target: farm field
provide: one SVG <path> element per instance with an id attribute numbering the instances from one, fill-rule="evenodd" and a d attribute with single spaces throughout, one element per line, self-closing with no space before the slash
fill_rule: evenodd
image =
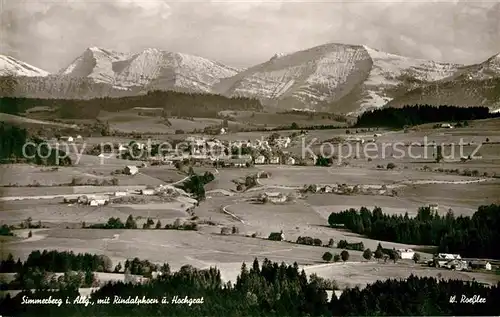
<path id="1" fill-rule="evenodd" d="M 323 278 L 330 278 L 336 280 L 340 288 L 360 286 L 361 288 L 369 284 L 375 283 L 377 280 L 394 279 L 403 279 L 413 275 L 421 277 L 430 277 L 448 279 L 457 279 L 467 281 L 477 280 L 479 282 L 490 284 L 496 284 L 500 279 L 499 275 L 484 273 L 473 273 L 431 268 L 415 264 L 410 261 L 401 261 L 396 264 L 390 263 L 378 263 L 375 261 L 368 262 L 365 261 L 356 263 L 351 262 L 343 263 L 337 263 L 322 265 L 316 265 L 305 268 L 306 273 L 310 274 L 314 273 Z"/>
<path id="2" fill-rule="evenodd" d="M 328 118 L 328 114 L 318 114 L 310 113 L 312 114 L 302 113 L 281 113 L 241 111 L 221 111 L 220 115 L 224 115 L 229 117 L 238 122 L 252 125 L 265 126 L 269 128 L 284 126 L 289 126 L 293 123 L 296 123 L 299 127 L 313 125 L 312 122 L 316 125 L 331 125 L 346 126 L 345 122 L 339 122 Z"/>
<path id="3" fill-rule="evenodd" d="M 469 181 L 475 179 L 470 177 L 458 176 L 411 170 L 383 170 L 349 167 L 340 167 L 336 166 L 328 167 L 301 166 L 297 167 L 291 166 L 265 166 L 260 169 L 271 173 L 272 177 L 268 179 L 263 179 L 259 181 L 265 185 L 277 185 L 300 186 L 307 184 L 351 184 L 368 185 L 373 184 L 384 185 L 397 184 L 405 182 L 427 181 L 448 182 L 456 182 Z"/>
<path id="4" fill-rule="evenodd" d="M 177 218 L 184 219 L 188 217 L 186 210 L 190 205 L 185 202 L 175 201 L 160 204 L 154 203 L 135 205 L 128 204 L 126 205 L 114 204 L 106 206 L 84 206 L 70 205 L 62 203 L 62 199 L 53 199 L 49 200 L 28 200 L 20 202 L 2 202 L 2 222 L 8 224 L 18 224 L 31 216 L 33 223 L 41 221 L 43 225 L 50 227 L 64 227 L 69 225 L 80 228 L 83 221 L 88 224 L 97 223 L 106 223 L 110 217 L 119 217 L 124 223 L 129 215 L 141 218 L 136 222 L 141 226 L 148 216 L 156 220 L 161 220 L 164 225 L 168 223 L 173 223 Z"/>
<path id="5" fill-rule="evenodd" d="M 110 128 L 120 132 L 130 133 L 151 134 L 174 134 L 176 130 L 182 130 L 185 132 L 189 132 L 195 130 L 202 130 L 207 127 L 218 125 L 222 124 L 223 120 L 214 118 L 193 118 L 192 120 L 177 118 L 168 118 L 168 122 L 160 116 L 153 116 L 139 115 L 137 110 L 132 109 L 129 110 L 113 113 L 102 111 L 99 116 L 100 120 L 108 121 L 110 125 Z M 234 121 L 228 121 L 229 127 L 245 127 L 245 124 Z"/>

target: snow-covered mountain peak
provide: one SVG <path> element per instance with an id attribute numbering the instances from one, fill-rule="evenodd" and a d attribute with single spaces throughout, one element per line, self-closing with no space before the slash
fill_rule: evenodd
<path id="1" fill-rule="evenodd" d="M 279 52 L 281 53 L 277 53 L 272 56 L 270 60 L 272 61 L 273 60 L 286 56 L 287 54 L 283 52 Z"/>
<path id="2" fill-rule="evenodd" d="M 41 69 L 19 60 L 10 56 L 0 55 L 0 76 L 4 76 L 11 75 L 15 76 L 38 77 L 42 77 L 50 75 L 50 73 L 46 71 Z"/>

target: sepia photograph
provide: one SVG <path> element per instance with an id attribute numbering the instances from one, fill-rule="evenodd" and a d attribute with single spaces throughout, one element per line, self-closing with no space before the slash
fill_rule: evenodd
<path id="1" fill-rule="evenodd" d="M 500 0 L 0 0 L 0 317 L 27 316 L 323 316 L 500 316 Z"/>

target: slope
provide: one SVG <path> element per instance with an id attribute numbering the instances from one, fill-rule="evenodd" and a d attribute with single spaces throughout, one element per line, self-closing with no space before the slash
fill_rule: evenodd
<path id="1" fill-rule="evenodd" d="M 26 76 L 30 77 L 39 76 L 45 76 L 49 75 L 49 72 L 43 70 L 24 62 L 14 58 L 10 56 L 0 55 L 0 76 Z"/>

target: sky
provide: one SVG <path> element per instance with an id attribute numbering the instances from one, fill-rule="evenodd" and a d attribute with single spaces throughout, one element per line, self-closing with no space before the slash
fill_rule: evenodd
<path id="1" fill-rule="evenodd" d="M 50 72 L 56 72 L 67 66 L 88 47 L 95 46 L 108 49 L 135 53 L 149 47 L 170 51 L 198 55 L 236 67 L 247 67 L 269 60 L 274 54 L 282 52 L 288 53 L 327 43 L 361 44 L 395 54 L 439 61 L 469 64 L 481 62 L 500 51 L 500 0 L 488 1 L 471 0 L 463 1 L 452 0 L 434 1 L 427 0 L 385 1 L 378 0 L 364 1 L 351 0 L 289 1 L 227 0 L 223 1 L 195 0 L 166 1 L 162 0 L 0 0 L 0 53 L 17 58 Z"/>

